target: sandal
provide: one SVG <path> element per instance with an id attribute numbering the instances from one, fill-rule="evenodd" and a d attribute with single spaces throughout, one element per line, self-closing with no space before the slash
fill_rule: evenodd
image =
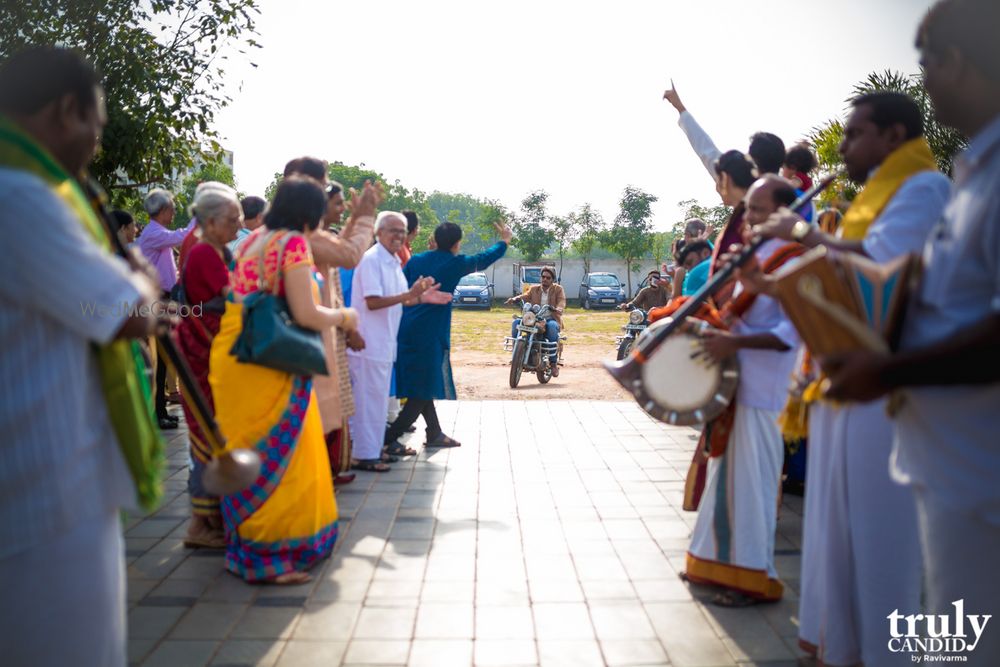
<path id="1" fill-rule="evenodd" d="M 227 545 L 225 538 L 223 535 L 209 533 L 204 535 L 186 535 L 183 542 L 184 547 L 190 549 L 200 548 L 213 549 L 225 549 Z"/>
<path id="2" fill-rule="evenodd" d="M 354 481 L 356 477 L 355 473 L 351 473 L 343 472 L 345 473 L 340 473 L 334 476 L 333 481 L 335 487 L 342 486 L 350 483 Z"/>
<path id="3" fill-rule="evenodd" d="M 440 433 L 433 438 L 427 441 L 424 445 L 425 447 L 434 448 L 441 448 L 460 447 L 462 443 L 442 433 Z"/>
<path id="4" fill-rule="evenodd" d="M 396 440 L 386 445 L 383 449 L 384 452 L 390 455 L 401 457 L 410 456 L 415 456 L 419 453 L 414 449 L 408 447 Z"/>
<path id="5" fill-rule="evenodd" d="M 381 473 L 390 471 L 391 469 L 386 463 L 378 459 L 365 459 L 352 462 L 352 469 L 356 470 Z"/>
<path id="6" fill-rule="evenodd" d="M 711 600 L 712 604 L 723 607 L 732 608 L 739 608 L 751 606 L 757 604 L 759 600 L 735 591 L 728 590 L 716 594 Z"/>

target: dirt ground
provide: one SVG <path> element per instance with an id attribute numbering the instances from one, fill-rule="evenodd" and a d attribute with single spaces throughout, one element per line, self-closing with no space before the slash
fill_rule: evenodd
<path id="1" fill-rule="evenodd" d="M 454 378 L 459 399 L 488 400 L 550 400 L 555 399 L 630 400 L 630 396 L 601 366 L 601 359 L 615 359 L 614 341 L 626 319 L 624 312 L 586 311 L 576 308 L 568 308 L 565 318 L 566 341 L 560 375 L 544 385 L 539 383 L 534 373 L 525 372 L 516 390 L 509 389 L 508 378 L 511 352 L 503 352 L 503 337 L 509 334 L 511 318 L 515 310 L 496 308 L 486 312 L 455 311 L 453 315 L 452 349 L 451 356 Z"/>

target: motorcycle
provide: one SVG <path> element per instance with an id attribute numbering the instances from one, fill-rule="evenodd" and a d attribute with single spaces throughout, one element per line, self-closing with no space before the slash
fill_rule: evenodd
<path id="1" fill-rule="evenodd" d="M 553 353 L 557 354 L 557 364 L 562 362 L 562 348 L 561 343 L 548 342 L 545 338 L 546 322 L 553 316 L 549 305 L 536 305 L 524 304 L 520 321 L 517 327 L 517 337 L 505 337 L 503 350 L 512 352 L 509 379 L 509 384 L 512 389 L 517 388 L 524 370 L 535 373 L 539 383 L 544 384 L 549 382 L 552 377 L 553 369 L 550 358 Z M 560 342 L 565 338 L 560 334 Z"/>
<path id="2" fill-rule="evenodd" d="M 624 335 L 620 336 L 616 336 L 615 343 L 617 347 L 617 360 L 621 360 L 628 356 L 633 348 L 635 343 L 649 325 L 647 312 L 637 308 L 630 311 L 628 321 L 622 328 Z"/>

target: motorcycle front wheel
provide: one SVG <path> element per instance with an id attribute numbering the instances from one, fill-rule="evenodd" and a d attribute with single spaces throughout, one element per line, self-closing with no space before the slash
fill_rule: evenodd
<path id="1" fill-rule="evenodd" d="M 525 343 L 523 339 L 518 339 L 515 343 L 513 348 L 509 378 L 509 385 L 511 389 L 516 389 L 519 383 L 522 374 L 524 361 L 524 347 Z"/>
<path id="2" fill-rule="evenodd" d="M 545 364 L 540 364 L 536 371 L 536 376 L 539 383 L 544 384 L 548 383 L 552 376 L 552 366 Z"/>
<path id="3" fill-rule="evenodd" d="M 617 360 L 622 360 L 629 355 L 634 345 L 635 341 L 635 337 L 625 337 L 619 345 L 617 353 Z"/>

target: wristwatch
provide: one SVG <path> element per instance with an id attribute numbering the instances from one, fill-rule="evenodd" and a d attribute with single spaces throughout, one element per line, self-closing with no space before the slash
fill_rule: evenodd
<path id="1" fill-rule="evenodd" d="M 792 226 L 790 234 L 793 240 L 802 243 L 812 230 L 812 226 L 807 221 L 800 219 Z"/>

